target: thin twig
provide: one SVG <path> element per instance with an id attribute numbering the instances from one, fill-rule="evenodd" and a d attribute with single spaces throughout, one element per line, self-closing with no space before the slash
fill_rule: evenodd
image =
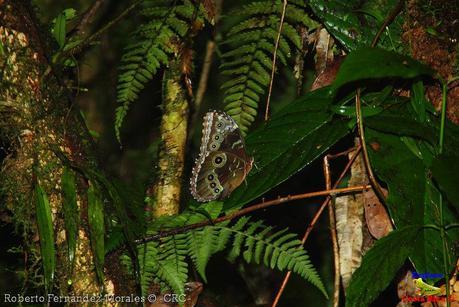
<path id="1" fill-rule="evenodd" d="M 385 197 L 381 187 L 375 178 L 369 159 L 368 151 L 366 145 L 364 131 L 363 119 L 361 109 L 361 102 L 360 95 L 361 91 L 358 87 L 356 95 L 356 116 L 358 132 L 363 154 L 363 159 L 367 174 L 371 184 L 376 194 L 381 202 L 385 204 Z M 394 20 L 401 10 L 403 6 L 404 1 L 400 0 L 385 20 L 378 32 L 375 36 L 371 44 L 371 47 L 375 47 L 378 42 L 381 35 L 386 27 Z"/>
<path id="2" fill-rule="evenodd" d="M 388 25 L 393 22 L 393 21 L 397 16 L 403 8 L 404 0 L 400 0 L 384 21 L 374 38 L 371 44 L 371 47 L 376 47 L 377 44 L 382 34 Z"/>
<path id="3" fill-rule="evenodd" d="M 56 62 L 63 58 L 65 58 L 70 55 L 75 55 L 79 53 L 85 48 L 95 41 L 97 39 L 105 32 L 121 20 L 142 2 L 144 0 L 137 0 L 129 6 L 125 10 L 112 20 L 96 32 L 91 35 L 87 38 L 83 40 L 77 45 L 72 48 L 63 51 L 56 56 Z"/>
<path id="4" fill-rule="evenodd" d="M 188 142 L 190 142 L 194 133 L 200 112 L 201 106 L 207 87 L 208 79 L 210 71 L 212 64 L 213 55 L 216 48 L 216 44 L 214 40 L 209 40 L 207 44 L 205 57 L 202 68 L 199 82 L 197 91 L 196 92 L 196 97 L 194 101 L 194 107 L 192 111 L 191 120 L 189 125 L 190 129 L 188 135 Z"/>
<path id="5" fill-rule="evenodd" d="M 371 166 L 367 149 L 366 144 L 364 130 L 363 119 L 361 111 L 360 87 L 359 89 L 358 87 L 356 95 L 356 117 L 357 121 L 358 133 L 363 155 L 363 159 L 369 180 L 376 194 L 381 202 L 385 204 L 385 196 L 383 192 L 381 187 L 377 181 L 375 177 Z"/>
<path id="6" fill-rule="evenodd" d="M 194 106 L 195 108 L 195 113 L 198 113 L 201 104 L 205 93 L 207 88 L 208 79 L 211 67 L 213 57 L 216 45 L 215 40 L 209 40 L 206 47 L 206 52 L 201 72 L 197 91 L 196 92 L 196 97 Z"/>
<path id="7" fill-rule="evenodd" d="M 95 0 L 92 5 L 88 8 L 81 18 L 79 23 L 76 27 L 76 36 L 84 36 L 87 29 L 90 24 L 92 23 L 97 12 L 105 0 Z"/>
<path id="8" fill-rule="evenodd" d="M 308 226 L 302 239 L 302 244 L 304 244 L 309 236 L 310 233 L 317 222 L 321 214 L 325 208 L 328 204 L 332 197 L 329 194 L 326 198 Z M 361 146 L 358 146 L 355 153 L 351 158 L 343 170 L 338 179 L 333 186 L 335 189 L 339 185 L 341 181 L 344 177 L 359 154 L 361 150 Z M 288 282 L 291 275 L 291 271 L 288 271 L 284 277 L 283 281 L 281 285 L 273 302 L 272 307 L 277 306 L 281 296 Z"/>
<path id="9" fill-rule="evenodd" d="M 364 191 L 372 187 L 369 185 L 362 185 L 364 186 L 359 186 L 344 188 L 321 191 L 294 195 L 290 195 L 254 205 L 240 210 L 228 215 L 223 216 L 212 220 L 207 220 L 193 224 L 187 225 L 180 227 L 161 231 L 154 235 L 137 240 L 134 242 L 138 244 L 143 244 L 148 242 L 157 240 L 161 238 L 186 232 L 190 230 L 200 228 L 233 219 L 245 215 L 254 211 L 285 203 L 290 201 L 323 196 L 356 192 Z"/>
<path id="10" fill-rule="evenodd" d="M 287 0 L 283 0 L 283 7 L 280 22 L 279 28 L 275 44 L 274 53 L 273 51 L 272 69 L 267 99 L 265 113 L 265 121 L 267 121 L 269 117 L 269 106 L 271 97 L 274 78 L 276 65 L 277 53 L 278 48 L 280 40 L 285 15 L 287 4 Z"/>
<path id="11" fill-rule="evenodd" d="M 207 88 L 210 71 L 212 66 L 212 62 L 215 51 L 217 47 L 216 40 L 216 32 L 221 11 L 223 3 L 223 0 L 216 0 L 215 3 L 215 16 L 214 14 L 215 25 L 213 28 L 213 33 L 211 39 L 207 43 L 206 48 L 206 52 L 203 63 L 199 81 L 194 102 L 194 109 L 191 118 L 190 126 L 190 130 L 188 135 L 189 141 L 193 135 L 193 130 L 194 131 L 203 99 Z"/>
<path id="12" fill-rule="evenodd" d="M 308 51 L 308 29 L 303 25 L 297 26 L 297 30 L 300 35 L 300 39 L 301 49 L 298 49 L 295 59 L 294 71 L 294 75 L 296 79 L 296 95 L 299 96 L 301 95 L 303 87 L 304 73 L 303 74 L 304 68 L 304 59 Z"/>
<path id="13" fill-rule="evenodd" d="M 331 201 L 328 202 L 329 219 L 330 229 L 334 259 L 334 287 L 333 306 L 338 307 L 339 303 L 340 285 L 340 265 L 339 250 L 336 229 L 336 224 L 335 213 L 334 209 L 335 197 L 333 196 Z M 331 179 L 329 161 L 329 156 L 325 156 L 323 164 L 324 170 L 324 176 L 326 180 L 326 189 L 328 190 L 332 188 L 331 183 Z"/>
<path id="14" fill-rule="evenodd" d="M 198 88 L 196 92 L 195 107 L 195 114 L 197 114 L 200 108 L 205 93 L 207 88 L 208 80 L 212 62 L 213 57 L 216 47 L 215 37 L 215 33 L 218 23 L 223 3 L 223 0 L 216 0 L 215 3 L 215 14 L 214 18 L 215 22 L 215 25 L 213 29 L 214 34 L 212 36 L 211 40 L 208 41 L 206 48 L 206 52 L 201 72 Z M 192 123 L 193 125 L 195 121 L 193 119 Z"/>
<path id="15" fill-rule="evenodd" d="M 335 159 L 342 156 L 347 156 L 348 154 L 357 150 L 360 150 L 360 146 L 356 146 L 351 148 L 350 148 L 344 151 L 340 152 L 336 154 L 329 154 L 327 155 L 328 159 Z"/>
<path id="16" fill-rule="evenodd" d="M 381 187 L 375 178 L 369 159 L 368 151 L 366 145 L 364 131 L 364 127 L 362 114 L 361 109 L 361 102 L 360 95 L 361 91 L 358 87 L 356 95 L 356 116 L 358 132 L 363 154 L 363 159 L 369 180 L 376 194 L 381 202 L 385 204 L 385 197 Z M 396 17 L 400 12 L 403 7 L 404 0 L 400 0 L 385 20 L 371 43 L 371 47 L 375 47 L 377 44 L 384 30 Z"/>

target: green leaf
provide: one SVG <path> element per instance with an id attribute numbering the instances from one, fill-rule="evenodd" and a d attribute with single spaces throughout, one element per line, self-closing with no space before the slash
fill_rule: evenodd
<path id="1" fill-rule="evenodd" d="M 51 290 L 56 266 L 55 259 L 56 255 L 54 243 L 54 235 L 52 217 L 50 206 L 48 199 L 45 192 L 39 184 L 37 183 L 35 187 L 36 209 L 38 231 L 40 240 L 40 249 L 44 274 L 44 281 L 47 293 Z"/>
<path id="2" fill-rule="evenodd" d="M 375 244 L 365 255 L 360 266 L 354 273 L 346 293 L 346 306 L 352 307 L 355 306 L 369 306 L 377 297 L 391 282 L 399 269 L 404 263 L 413 250 L 416 239 L 421 228 L 418 224 L 417 226 L 407 226 L 393 231 L 386 236 L 378 240 Z"/>
<path id="3" fill-rule="evenodd" d="M 79 212 L 77 204 L 77 197 L 76 190 L 75 179 L 74 175 L 70 169 L 66 167 L 63 172 L 62 179 L 63 206 L 64 220 L 64 224 L 66 233 L 66 237 L 68 252 L 68 257 L 71 268 L 71 272 L 73 270 L 78 234 Z"/>
<path id="4" fill-rule="evenodd" d="M 214 242 L 218 241 L 219 234 L 213 228 L 209 227 L 205 227 L 204 229 L 196 231 L 191 231 L 187 233 L 187 240 L 189 243 L 189 250 L 188 252 L 192 259 L 195 266 L 196 270 L 205 282 L 207 282 L 205 271 L 208 262 L 210 258 L 214 252 Z"/>
<path id="5" fill-rule="evenodd" d="M 103 203 L 100 194 L 99 190 L 92 183 L 88 190 L 88 221 L 90 232 L 90 238 L 92 251 L 94 256 L 96 273 L 100 283 L 102 284 L 104 280 L 104 276 L 103 271 L 105 251 L 104 246 L 104 220 Z"/>
<path id="6" fill-rule="evenodd" d="M 424 86 L 422 82 L 423 81 L 417 81 L 413 83 L 412 88 L 412 93 L 410 101 L 413 108 L 417 116 L 417 120 L 423 123 L 426 119 L 426 110 L 428 102 L 425 97 L 425 93 Z"/>
<path id="7" fill-rule="evenodd" d="M 393 106 L 387 109 L 382 113 L 377 116 L 370 117 L 365 120 L 365 124 L 366 126 L 378 131 L 401 136 L 409 136 L 428 141 L 432 145 L 437 145 L 437 135 L 434 129 L 416 120 L 409 112 L 408 108 L 402 105 L 403 106 Z"/>
<path id="8" fill-rule="evenodd" d="M 353 117 L 357 116 L 356 115 L 355 106 L 333 106 L 331 109 L 333 112 L 339 115 Z M 361 108 L 363 118 L 364 117 L 373 116 L 378 114 L 382 112 L 384 110 L 382 107 L 378 106 L 371 105 L 369 106 L 365 106 Z"/>
<path id="9" fill-rule="evenodd" d="M 256 1 L 239 7 L 233 11 L 232 15 L 241 16 L 241 20 L 228 31 L 225 42 L 228 46 L 229 50 L 222 55 L 223 63 L 220 67 L 222 74 L 232 77 L 224 83 L 221 88 L 225 88 L 224 96 L 225 110 L 238 124 L 243 134 L 247 133 L 249 127 L 255 120 L 259 105 L 269 83 L 273 62 L 274 43 L 277 39 L 282 6 L 280 2 L 264 1 Z M 279 40 L 277 56 L 282 64 L 288 64 L 288 59 L 294 54 L 292 47 L 301 48 L 300 37 L 297 25 L 315 26 L 306 12 L 307 7 L 303 1 L 292 1 L 287 7 L 282 31 Z"/>
<path id="10" fill-rule="evenodd" d="M 454 267 L 450 261 L 456 257 L 457 253 L 454 246 L 459 239 L 459 229 L 451 229 L 445 239 L 447 248 L 446 252 L 447 264 L 448 268 L 444 268 L 443 257 L 442 259 L 443 247 L 441 237 L 438 231 L 427 227 L 419 236 L 414 252 L 410 257 L 415 267 L 418 272 L 443 272 L 452 270 Z M 427 172 L 426 174 L 424 201 L 424 214 L 423 223 L 426 225 L 441 225 L 441 220 L 439 215 L 440 205 L 443 207 L 443 221 L 444 225 L 456 223 L 458 219 L 457 212 L 455 212 L 447 205 L 446 201 L 440 199 L 440 193 L 429 178 Z"/>
<path id="11" fill-rule="evenodd" d="M 424 212 L 425 170 L 423 162 L 412 153 L 398 137 L 378 132 L 368 128 L 366 135 L 367 142 L 372 165 L 376 173 L 388 186 L 389 194 L 386 201 L 390 214 L 397 226 L 411 225 L 415 221 L 422 221 Z"/>
<path id="12" fill-rule="evenodd" d="M 327 96 L 328 90 L 324 89 L 312 92 L 292 103 L 273 115 L 268 123 L 256 130 L 247 137 L 246 142 L 249 152 L 254 158 L 255 165 L 246 179 L 247 183 L 236 189 L 225 203 L 225 210 L 237 208 L 258 197 L 289 178 L 316 159 L 349 132 L 344 120 L 333 119 L 332 114 L 328 109 L 331 103 L 331 98 Z"/>
<path id="13" fill-rule="evenodd" d="M 63 13 L 59 14 L 57 18 L 53 29 L 53 33 L 54 37 L 61 48 L 63 47 L 65 43 L 66 27 L 66 20 L 65 16 Z"/>
<path id="14" fill-rule="evenodd" d="M 0 56 L 4 56 L 5 54 L 4 45 L 3 47 L 3 43 L 0 39 Z"/>
<path id="15" fill-rule="evenodd" d="M 115 126 L 115 133 L 119 143 L 121 139 L 120 132 L 122 124 L 130 106 L 138 97 L 140 93 L 161 67 L 169 64 L 169 57 L 175 52 L 173 46 L 172 41 L 181 40 L 189 31 L 189 27 L 195 21 L 204 23 L 205 14 L 204 10 L 197 10 L 195 4 L 190 1 L 182 1 L 180 4 L 169 1 L 161 2 L 154 1 L 144 4 L 152 7 L 145 8 L 140 12 L 144 17 L 145 22 L 137 27 L 136 31 L 132 33 L 130 42 L 125 48 L 119 68 L 120 72 L 118 77 L 117 94 L 117 101 L 120 106 L 116 109 Z"/>
<path id="16" fill-rule="evenodd" d="M 349 51 L 355 50 L 370 45 L 377 32 L 381 26 L 381 16 L 388 16 L 390 12 L 397 4 L 397 0 L 388 0 L 384 1 L 372 0 L 365 1 L 353 0 L 341 1 L 343 0 L 312 0 L 307 2 L 314 13 L 322 22 L 330 33 Z M 379 45 L 387 49 L 400 49 L 401 43 L 399 38 L 402 31 L 403 17 L 398 16 L 381 34 Z"/>
<path id="17" fill-rule="evenodd" d="M 441 191 L 444 192 L 447 197 L 454 206 L 459 209 L 459 158 L 457 155 L 447 154 L 442 154 L 435 158 L 432 163 L 431 169 L 433 177 L 438 184 Z"/>
<path id="18" fill-rule="evenodd" d="M 311 263 L 308 256 L 296 234 L 286 232 L 286 229 L 270 234 L 272 227 L 266 227 L 262 221 L 248 223 L 249 217 L 242 217 L 237 223 L 230 227 L 221 225 L 207 226 L 211 228 L 217 229 L 222 233 L 231 233 L 233 238 L 233 245 L 228 255 L 230 262 L 242 255 L 245 261 L 249 263 L 254 262 L 259 263 L 263 257 L 264 264 L 272 269 L 276 268 L 282 271 L 288 270 L 292 271 L 311 283 L 319 289 L 327 299 L 328 297 L 325 288 L 317 272 Z"/>
<path id="19" fill-rule="evenodd" d="M 345 85 L 353 82 L 370 79 L 393 78 L 413 78 L 425 75 L 432 75 L 432 69 L 407 56 L 376 48 L 363 48 L 350 53 L 345 59 L 339 70 L 335 80 L 332 86 L 332 90 L 336 92 L 340 88 Z"/>
<path id="20" fill-rule="evenodd" d="M 423 157 L 429 153 L 425 152 L 419 157 L 410 149 L 402 139 L 397 136 L 381 133 L 368 128 L 366 135 L 372 166 L 377 176 L 388 185 L 389 194 L 386 200 L 390 215 L 394 222 L 396 227 L 402 227 L 415 224 L 423 225 L 430 224 L 440 224 L 439 213 L 439 195 L 435 188 L 430 181 L 426 163 L 430 159 Z M 439 233 L 431 229 L 425 229 L 420 233 L 415 250 L 410 256 L 416 269 L 420 272 L 443 272 L 443 263 L 440 256 L 442 252 L 442 243 L 439 237 Z M 453 223 L 458 215 L 444 205 L 443 207 L 445 224 Z M 451 247 L 453 241 L 458 239 L 458 232 L 450 232 L 448 242 Z M 426 142 L 419 142 L 419 149 Z"/>
<path id="21" fill-rule="evenodd" d="M 163 238 L 161 242 L 155 241 L 149 242 L 146 244 L 138 246 L 138 257 L 141 273 L 141 279 L 142 293 L 150 293 L 149 290 L 153 282 L 160 285 L 162 291 L 172 290 L 179 295 L 184 293 L 184 289 L 188 274 L 188 267 L 185 257 L 187 249 L 186 242 L 186 236 L 181 235 Z M 123 261 L 132 271 L 131 261 L 125 256 Z"/>

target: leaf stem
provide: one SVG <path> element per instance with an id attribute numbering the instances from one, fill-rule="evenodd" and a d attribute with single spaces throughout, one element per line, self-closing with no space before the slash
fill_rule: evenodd
<path id="1" fill-rule="evenodd" d="M 442 98 L 441 117 L 440 129 L 439 144 L 439 153 L 440 155 L 443 151 L 444 139 L 445 127 L 446 117 L 447 87 L 447 83 L 442 81 Z"/>
<path id="2" fill-rule="evenodd" d="M 385 197 L 381 187 L 377 181 L 372 170 L 365 139 L 364 129 L 363 118 L 361 110 L 361 89 L 358 87 L 356 95 L 356 117 L 358 133 L 361 149 L 362 147 L 362 154 L 364 163 L 367 173 L 370 182 L 376 194 L 381 202 L 385 205 Z"/>
<path id="3" fill-rule="evenodd" d="M 275 72 L 277 55 L 277 51 L 278 49 L 282 31 L 287 4 L 287 0 L 283 0 L 283 6 L 282 11 L 279 28 L 278 33 L 275 44 L 273 55 L 271 76 L 270 81 L 268 93 L 266 105 L 265 114 L 264 120 L 267 121 L 269 117 L 269 107 L 273 84 Z"/>
<path id="4" fill-rule="evenodd" d="M 361 101 L 360 97 L 361 89 L 358 87 L 356 95 L 356 118 L 359 138 L 362 149 L 364 163 L 367 173 L 370 182 L 374 190 L 380 201 L 384 204 L 385 202 L 385 197 L 381 187 L 376 180 L 372 170 L 365 141 L 363 118 L 361 111 Z M 403 8 L 404 0 L 399 0 L 397 4 L 386 18 L 374 38 L 371 44 L 371 47 L 375 48 L 381 36 L 384 31 L 389 25 L 397 16 Z"/>
<path id="5" fill-rule="evenodd" d="M 444 223 L 443 210 L 443 197 L 441 193 L 439 195 L 439 208 L 440 222 L 441 226 L 440 228 L 440 232 L 442 243 L 443 265 L 445 280 L 446 295 L 446 299 L 447 307 L 450 307 L 450 303 L 449 298 L 450 294 L 448 269 L 449 267 L 449 258 L 447 254 L 447 244 L 446 240 Z M 445 128 L 446 117 L 447 93 L 447 82 L 442 81 L 442 97 L 441 120 L 440 126 L 439 147 L 438 153 L 441 154 L 443 151 L 444 140 Z"/>
<path id="6" fill-rule="evenodd" d="M 404 2 L 404 0 L 400 0 L 389 14 L 380 27 L 371 44 L 371 47 L 376 47 L 377 44 L 381 36 L 384 31 L 389 26 L 402 10 Z"/>
<path id="7" fill-rule="evenodd" d="M 448 231 L 448 230 L 453 228 L 457 228 L 459 227 L 459 223 L 453 223 L 445 226 L 445 230 Z"/>
<path id="8" fill-rule="evenodd" d="M 421 228 L 428 229 L 432 229 L 437 231 L 441 231 L 441 227 L 438 226 L 434 224 L 426 224 Z"/>

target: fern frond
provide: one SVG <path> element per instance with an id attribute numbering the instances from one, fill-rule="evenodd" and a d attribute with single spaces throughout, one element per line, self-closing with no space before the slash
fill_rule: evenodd
<path id="1" fill-rule="evenodd" d="M 187 263 L 185 259 L 186 242 L 183 241 L 183 238 L 169 237 L 160 242 L 150 242 L 139 248 L 139 261 L 141 280 L 142 292 L 146 294 L 153 281 L 161 286 L 162 291 L 172 290 L 176 293 L 184 294 L 184 288 L 188 275 L 188 270 Z"/>
<path id="2" fill-rule="evenodd" d="M 119 72 L 117 90 L 117 102 L 121 105 L 116 109 L 115 120 L 115 131 L 118 141 L 120 141 L 120 129 L 131 103 L 137 99 L 140 92 L 145 86 L 150 81 L 160 68 L 168 64 L 169 58 L 174 52 L 171 42 L 175 40 L 179 40 L 186 35 L 194 18 L 204 23 L 203 15 L 204 9 L 201 4 L 198 9 L 190 0 L 177 1 L 149 0 L 145 0 L 143 4 L 144 8 L 140 11 L 140 15 L 146 18 L 148 21 L 140 26 L 133 34 L 132 42 L 126 47 L 119 68 Z"/>
<path id="3" fill-rule="evenodd" d="M 272 62 L 279 26 L 282 9 L 282 1 L 269 1 L 252 2 L 237 9 L 232 13 L 244 17 L 241 22 L 231 28 L 224 43 L 230 46 L 229 50 L 222 55 L 223 63 L 220 67 L 222 75 L 228 75 L 232 77 L 221 86 L 225 91 L 225 109 L 236 121 L 245 135 L 249 127 L 256 117 L 259 101 L 264 95 L 269 82 L 273 63 Z M 300 36 L 295 27 L 300 24 L 310 27 L 317 26 L 307 15 L 306 6 L 303 1 L 294 0 L 288 2 L 277 53 L 277 57 L 283 65 L 287 65 L 292 53 L 291 48 L 301 48 Z"/>
<path id="4" fill-rule="evenodd" d="M 327 297 L 325 288 L 316 270 L 312 265 L 306 252 L 303 248 L 300 240 L 296 239 L 298 235 L 290 233 L 285 234 L 285 229 L 268 236 L 272 229 L 271 227 L 266 227 L 260 222 L 248 223 L 249 226 L 244 230 L 232 228 L 228 230 L 234 233 L 233 247 L 230 253 L 230 257 L 234 258 L 242 253 L 244 259 L 249 263 L 251 262 L 260 263 L 262 258 L 265 265 L 274 268 L 281 270 L 289 270 L 299 275 L 310 282 L 315 286 Z"/>
<path id="5" fill-rule="evenodd" d="M 208 262 L 210 258 L 219 248 L 217 242 L 219 242 L 219 234 L 218 230 L 206 226 L 203 230 L 191 231 L 186 234 L 186 238 L 189 243 L 188 254 L 192 260 L 197 272 L 198 272 L 205 282 L 207 282 L 205 271 Z"/>
<path id="6" fill-rule="evenodd" d="M 211 256 L 225 249 L 228 245 L 231 246 L 228 257 L 231 261 L 240 256 L 248 263 L 262 264 L 273 269 L 289 270 L 299 275 L 313 284 L 326 296 L 325 288 L 310 261 L 308 256 L 296 234 L 288 233 L 286 229 L 274 232 L 272 227 L 264 225 L 262 221 L 250 222 L 250 217 L 242 217 L 237 222 L 232 224 L 228 221 L 220 224 L 207 226 L 201 229 L 191 230 L 186 233 L 173 235 L 162 239 L 158 242 L 149 242 L 143 246 L 139 247 L 138 254 L 141 273 L 142 290 L 146 292 L 153 282 L 160 284 L 162 289 L 171 289 L 177 293 L 183 293 L 184 285 L 187 279 L 188 271 L 186 257 L 190 258 L 198 273 L 206 280 L 205 270 Z M 199 216 L 195 214 L 190 216 L 188 211 L 186 219 L 189 223 L 194 223 Z M 177 219 L 170 219 L 170 225 L 177 225 Z M 179 214 L 178 219 L 184 221 Z M 157 233 L 156 226 L 153 233 Z M 212 219 L 217 215 L 213 214 Z M 123 261 L 129 265 L 128 261 Z"/>

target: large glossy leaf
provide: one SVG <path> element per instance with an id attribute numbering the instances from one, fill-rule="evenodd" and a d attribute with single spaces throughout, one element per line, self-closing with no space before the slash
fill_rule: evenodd
<path id="1" fill-rule="evenodd" d="M 432 145 L 436 145 L 438 137 L 435 130 L 428 126 L 414 119 L 406 105 L 402 105 L 398 106 L 392 106 L 377 116 L 369 117 L 365 119 L 365 126 L 366 126 L 378 131 L 401 136 L 409 136 L 428 141 Z"/>
<path id="2" fill-rule="evenodd" d="M 427 157 L 422 159 L 415 155 L 399 136 L 381 133 L 368 128 L 366 133 L 372 165 L 378 177 L 388 185 L 389 194 L 387 201 L 388 208 L 396 227 L 402 227 L 414 224 L 424 225 L 429 224 L 440 224 L 439 213 L 439 199 L 438 192 L 431 184 L 425 162 L 431 159 Z M 417 242 L 415 250 L 410 256 L 418 272 L 443 272 L 442 251 L 442 243 L 437 231 L 430 229 L 425 229 L 420 234 L 420 238 Z M 454 221 L 456 215 L 444 204 L 444 223 L 448 224 Z M 457 240 L 457 233 L 450 233 L 448 240 L 451 248 L 452 240 Z"/>
<path id="3" fill-rule="evenodd" d="M 443 260 L 443 249 L 441 236 L 439 231 L 431 229 L 425 229 L 423 232 L 423 240 L 419 240 L 415 252 L 411 258 L 418 272 L 430 272 L 443 273 L 445 270 Z M 451 209 L 445 198 L 441 198 L 440 192 L 430 179 L 428 173 L 426 175 L 426 183 L 424 204 L 425 208 L 424 224 L 448 225 L 452 223 L 457 223 L 459 218 L 456 212 Z M 447 266 L 446 271 L 452 270 L 457 256 L 457 249 L 454 247 L 459 240 L 459 228 L 454 228 L 449 230 L 445 239 L 447 248 L 446 251 Z M 442 205 L 443 217 L 443 221 L 441 221 L 439 212 Z"/>
<path id="4" fill-rule="evenodd" d="M 36 184 L 35 189 L 36 207 L 37 223 L 40 242 L 40 249 L 44 274 L 44 282 L 46 291 L 50 291 L 52 287 L 56 267 L 55 258 L 54 233 L 50 205 L 46 194 L 42 187 L 38 184 Z"/>
<path id="5" fill-rule="evenodd" d="M 459 125 L 457 125 L 453 123 L 448 120 L 446 120 L 445 136 L 443 152 L 444 154 L 456 156 L 458 155 L 459 143 Z M 435 123 L 435 126 L 437 127 L 441 126 L 437 123 Z"/>
<path id="6" fill-rule="evenodd" d="M 337 90 L 344 85 L 360 80 L 389 78 L 414 78 L 419 76 L 432 74 L 432 70 L 428 67 L 415 60 L 410 57 L 396 53 L 377 48 L 363 48 L 350 53 L 345 59 L 339 70 L 335 80 L 332 86 L 332 90 Z"/>
<path id="7" fill-rule="evenodd" d="M 421 122 L 425 122 L 426 118 L 426 110 L 429 104 L 429 103 L 426 99 L 425 94 L 425 90 L 422 81 L 418 80 L 419 81 L 414 82 L 412 86 L 412 95 L 410 101 L 413 108 L 416 114 L 417 119 Z"/>
<path id="8" fill-rule="evenodd" d="M 413 220 L 419 223 L 423 220 L 424 210 L 425 174 L 425 168 L 423 162 L 411 152 L 398 136 L 381 133 L 371 129 L 367 129 L 366 139 L 373 168 L 378 177 L 384 181 L 388 186 L 389 194 L 387 199 L 387 203 L 390 214 L 396 225 L 411 225 Z"/>
<path id="9" fill-rule="evenodd" d="M 94 260 L 96 272 L 99 282 L 103 283 L 103 271 L 105 251 L 104 244 L 104 220 L 103 203 L 99 191 L 92 183 L 88 190 L 88 221 L 90 232 L 90 238 L 92 250 L 94 256 Z"/>
<path id="10" fill-rule="evenodd" d="M 375 0 L 366 1 L 352 0 L 345 1 L 341 0 L 312 0 L 307 2 L 311 8 L 324 24 L 329 32 L 349 51 L 370 45 L 379 28 L 382 24 L 384 19 L 398 2 L 395 0 L 385 0 L 381 1 Z M 400 37 L 401 27 L 403 21 L 401 17 L 397 17 L 393 23 L 382 34 L 379 45 L 387 49 L 392 48 L 399 49 L 400 43 L 396 38 Z"/>
<path id="11" fill-rule="evenodd" d="M 442 154 L 434 159 L 431 168 L 432 174 L 435 180 L 438 184 L 441 191 L 445 193 L 447 197 L 454 206 L 459 209 L 459 156 L 451 154 Z"/>
<path id="12" fill-rule="evenodd" d="M 68 256 L 70 265 L 72 270 L 73 270 L 78 232 L 79 210 L 78 211 L 76 188 L 74 175 L 70 169 L 64 167 L 64 171 L 62 177 L 63 206 L 64 218 L 64 223 L 66 234 L 66 238 L 68 250 Z"/>
<path id="13" fill-rule="evenodd" d="M 225 209 L 237 208 L 258 197 L 284 181 L 313 161 L 349 132 L 345 121 L 334 118 L 329 110 L 331 99 L 327 94 L 328 90 L 324 89 L 309 94 L 289 105 L 272 116 L 269 122 L 252 133 L 247 137 L 246 142 L 249 151 L 254 158 L 255 166 L 247 178 L 247 182 L 238 188 L 225 203 Z"/>
<path id="14" fill-rule="evenodd" d="M 369 306 L 371 302 L 375 300 L 380 293 L 388 286 L 395 276 L 397 272 L 404 263 L 410 254 L 412 254 L 421 226 L 407 226 L 393 231 L 386 236 L 377 241 L 373 247 L 367 252 L 363 258 L 361 265 L 354 273 L 346 293 L 346 306 L 352 307 L 355 306 Z"/>

